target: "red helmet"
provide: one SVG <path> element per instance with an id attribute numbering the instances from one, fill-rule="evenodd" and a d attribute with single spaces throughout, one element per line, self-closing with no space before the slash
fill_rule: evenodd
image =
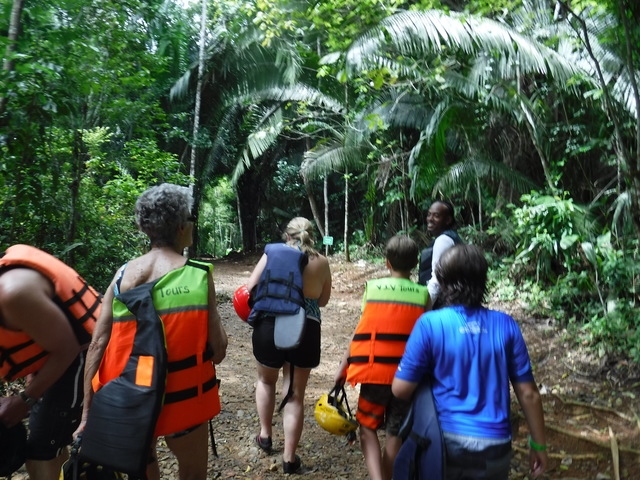
<path id="1" fill-rule="evenodd" d="M 251 308 L 249 304 L 250 293 L 246 285 L 242 285 L 235 290 L 233 297 L 233 305 L 235 310 L 237 314 L 243 321 L 247 321 L 251 312 Z"/>

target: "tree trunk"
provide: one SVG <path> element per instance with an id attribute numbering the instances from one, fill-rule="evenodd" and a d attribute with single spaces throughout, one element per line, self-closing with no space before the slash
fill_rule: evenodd
<path id="1" fill-rule="evenodd" d="M 320 213 L 312 191 L 311 186 L 308 179 L 306 175 L 302 174 L 303 181 L 312 213 L 313 217 L 321 237 L 325 235 L 324 227 L 320 217 Z"/>
<path id="2" fill-rule="evenodd" d="M 323 188 L 324 209 L 325 221 L 325 235 L 329 237 L 329 212 L 328 189 L 328 175 L 324 175 Z M 325 255 L 328 255 L 330 246 L 327 244 L 325 247 Z"/>
<path id="3" fill-rule="evenodd" d="M 196 175 L 197 151 L 197 145 L 199 130 L 202 90 L 204 71 L 207 7 L 207 0 L 202 0 L 201 19 L 199 45 L 199 53 L 198 72 L 195 101 L 191 151 L 189 175 L 191 179 L 189 187 L 195 202 L 192 207 L 192 212 L 197 215 L 199 212 L 200 200 L 196 201 L 194 193 L 194 186 Z M 197 224 L 194 225 L 193 242 L 188 251 L 190 257 L 195 257 L 198 253 L 198 242 L 199 238 Z"/>
<path id="4" fill-rule="evenodd" d="M 236 186 L 238 197 L 238 209 L 241 215 L 240 220 L 242 235 L 242 246 L 244 251 L 249 252 L 255 251 L 258 245 L 257 228 L 257 224 L 265 188 L 268 184 L 263 180 L 274 172 L 259 168 L 262 165 L 266 165 L 271 164 L 267 159 L 261 164 L 256 164 L 251 168 L 245 171 L 239 180 Z"/>
<path id="5" fill-rule="evenodd" d="M 344 245 L 345 261 L 350 262 L 349 244 L 348 240 L 349 230 L 348 224 L 349 218 L 349 175 L 346 171 L 344 176 L 345 184 L 345 192 L 344 209 L 345 213 L 344 220 Z"/>
<path id="6" fill-rule="evenodd" d="M 70 209 L 69 226 L 67 232 L 67 236 L 65 240 L 68 247 L 74 244 L 77 236 L 77 227 L 79 218 L 79 214 L 77 206 L 78 204 L 80 184 L 84 168 L 86 156 L 86 150 L 82 136 L 82 130 L 74 130 L 73 151 L 73 161 L 72 163 L 73 171 L 71 175 L 72 179 L 70 186 Z M 70 248 L 64 261 L 71 266 L 75 266 L 76 262 L 75 253 L 75 248 Z"/>
<path id="7" fill-rule="evenodd" d="M 8 41 L 5 54 L 5 59 L 3 65 L 3 70 L 6 72 L 10 72 L 14 70 L 14 63 L 12 58 L 16 49 L 16 45 L 19 35 L 21 14 L 23 9 L 24 4 L 23 0 L 14 0 L 12 8 L 9 29 L 7 37 Z M 4 115 L 8 99 L 6 96 L 0 96 L 0 118 Z"/>

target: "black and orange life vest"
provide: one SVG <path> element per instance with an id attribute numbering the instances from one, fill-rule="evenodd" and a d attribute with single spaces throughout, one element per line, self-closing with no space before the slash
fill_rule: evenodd
<path id="1" fill-rule="evenodd" d="M 407 340 L 417 319 L 425 312 L 429 297 L 426 286 L 419 285 L 408 279 L 388 277 L 367 281 L 363 302 L 363 311 L 350 345 L 348 361 L 347 381 L 353 385 L 360 384 L 391 384 L 406 345 Z"/>
<path id="2" fill-rule="evenodd" d="M 57 258 L 43 251 L 31 246 L 18 244 L 10 247 L 0 256 L 0 273 L 12 268 L 30 268 L 40 273 L 52 282 L 54 289 L 53 301 L 59 306 L 69 321 L 80 345 L 85 348 L 88 346 L 101 306 L 102 295 L 95 290 L 73 269 Z M 48 353 L 24 332 L 15 331 L 0 327 L 0 377 L 6 381 L 11 381 L 39 370 L 45 362 Z"/>
<path id="3" fill-rule="evenodd" d="M 161 436 L 182 431 L 205 422 L 219 413 L 221 409 L 215 368 L 211 359 L 213 354 L 208 346 L 208 274 L 213 265 L 189 260 L 184 266 L 166 274 L 155 283 L 151 292 L 154 307 L 164 326 L 168 362 L 163 404 L 155 429 L 155 436 Z M 138 326 L 137 318 L 117 296 L 113 302 L 113 318 L 112 333 L 100 366 L 92 382 L 95 392 L 122 374 L 132 353 Z"/>

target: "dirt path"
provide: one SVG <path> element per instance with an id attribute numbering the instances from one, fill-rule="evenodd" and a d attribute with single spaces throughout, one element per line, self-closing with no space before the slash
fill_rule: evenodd
<path id="1" fill-rule="evenodd" d="M 529 319 L 515 304 L 491 306 L 507 311 L 519 321 L 528 344 L 537 380 L 543 393 L 550 452 L 550 468 L 544 479 L 601 480 L 616 480 L 609 429 L 616 439 L 619 449 L 620 479 L 640 480 L 640 368 L 593 358 L 576 349 L 566 339 L 566 334 L 551 321 Z M 228 355 L 218 369 L 224 411 L 213 421 L 218 457 L 210 456 L 209 479 L 274 479 L 283 477 L 281 459 L 283 439 L 280 415 L 274 415 L 274 454 L 268 457 L 252 443 L 259 424 L 254 403 L 255 365 L 251 347 L 251 328 L 236 316 L 231 303 L 231 294 L 246 281 L 258 257 L 239 257 L 214 262 L 214 274 L 220 312 L 229 337 Z M 347 264 L 331 257 L 333 284 L 332 297 L 327 307 L 322 309 L 322 357 L 320 366 L 312 372 L 307 390 L 304 429 L 299 451 L 306 479 L 365 480 L 367 475 L 359 444 L 348 445 L 345 438 L 332 435 L 321 429 L 314 420 L 313 411 L 316 400 L 331 388 L 334 373 L 359 317 L 361 297 L 366 280 L 388 274 L 382 265 L 357 262 Z M 528 479 L 527 430 L 518 406 L 514 403 L 514 454 L 510 479 Z M 175 459 L 161 444 L 158 451 L 163 480 L 178 479 Z M 350 406 L 355 406 L 357 394 L 354 389 L 348 388 Z M 18 473 L 13 479 L 27 478 L 24 473 Z M 278 399 L 282 398 L 282 391 L 277 391 Z"/>
<path id="2" fill-rule="evenodd" d="M 518 319 L 527 340 L 539 383 L 543 392 L 551 460 L 547 479 L 615 479 L 609 427 L 613 433 L 620 449 L 620 479 L 640 480 L 640 420 L 635 415 L 640 415 L 640 371 L 623 364 L 608 365 L 570 348 L 562 332 L 553 322 L 529 319 L 512 305 L 497 305 Z M 214 262 L 214 273 L 221 312 L 230 340 L 227 359 L 218 367 L 224 411 L 213 421 L 219 457 L 211 460 L 210 478 L 271 479 L 282 477 L 281 455 L 283 439 L 280 414 L 274 417 L 274 455 L 266 456 L 252 443 L 259 425 L 254 403 L 255 369 L 251 348 L 251 329 L 236 317 L 229 299 L 236 287 L 245 283 L 257 257 L 239 258 Z M 330 389 L 335 370 L 358 320 L 364 283 L 368 279 L 388 274 L 382 265 L 358 262 L 348 264 L 331 258 L 333 285 L 331 302 L 323 311 L 321 365 L 312 373 L 307 391 L 304 430 L 299 452 L 305 467 L 305 479 L 367 479 L 367 474 L 359 444 L 348 445 L 344 438 L 331 435 L 320 428 L 313 419 L 313 408 L 318 397 Z M 516 403 L 513 409 L 515 421 L 514 448 L 511 479 L 524 479 L 528 470 L 525 422 Z M 166 453 L 160 457 L 165 466 L 165 479 L 175 478 L 173 459 Z M 352 406 L 356 404 L 357 392 L 349 387 L 349 399 Z"/>

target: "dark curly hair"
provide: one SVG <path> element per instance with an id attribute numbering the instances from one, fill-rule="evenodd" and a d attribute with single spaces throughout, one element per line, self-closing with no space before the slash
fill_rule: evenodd
<path id="1" fill-rule="evenodd" d="M 440 291 L 438 299 L 442 306 L 457 305 L 472 307 L 482 306 L 486 293 L 488 263 L 481 248 L 474 245 L 461 244 L 448 249 L 443 253 L 435 270 L 436 277 L 440 286 Z"/>

